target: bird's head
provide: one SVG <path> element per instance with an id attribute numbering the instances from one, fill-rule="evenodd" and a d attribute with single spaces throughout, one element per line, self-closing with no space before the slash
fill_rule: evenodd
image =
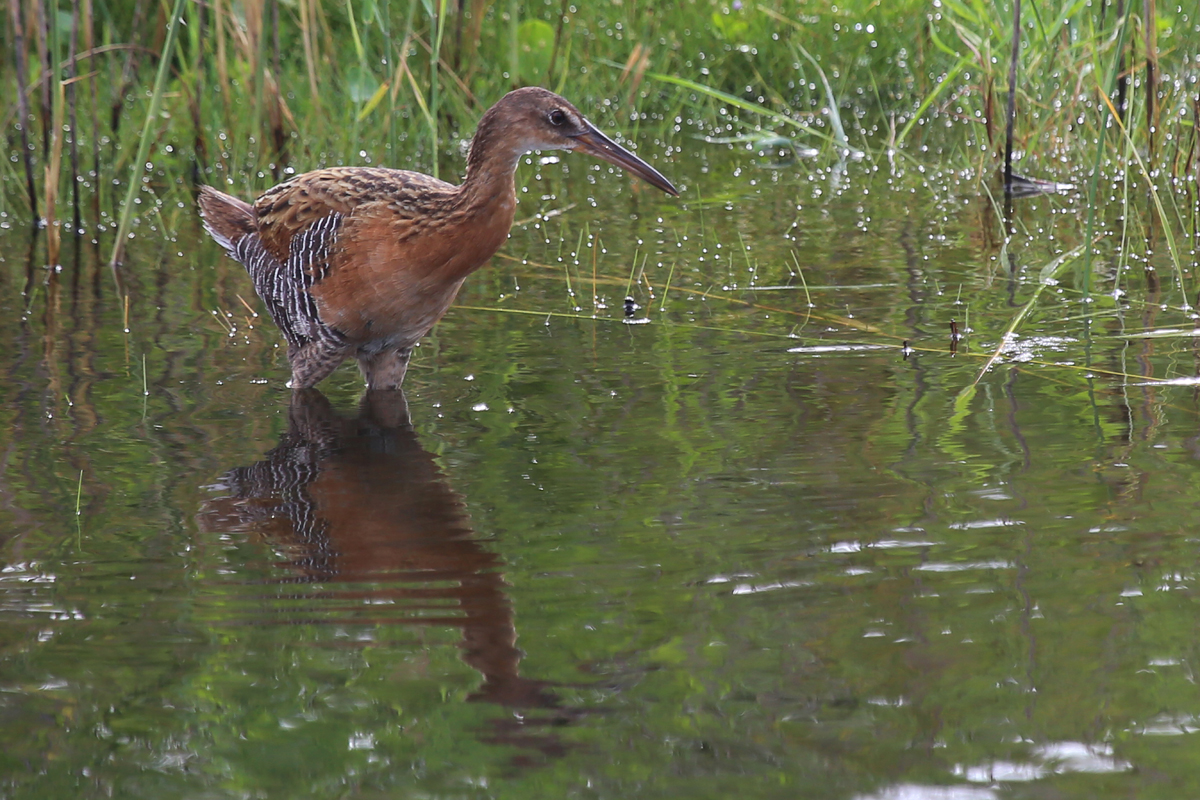
<path id="1" fill-rule="evenodd" d="M 537 150 L 567 150 L 585 153 L 607 161 L 641 178 L 650 184 L 673 196 L 679 196 L 678 192 L 669 180 L 647 163 L 613 141 L 594 126 L 569 102 L 555 93 L 535 86 L 512 91 L 499 101 L 488 114 L 498 114 L 498 122 L 506 127 L 506 135 L 514 138 L 522 152 Z"/>

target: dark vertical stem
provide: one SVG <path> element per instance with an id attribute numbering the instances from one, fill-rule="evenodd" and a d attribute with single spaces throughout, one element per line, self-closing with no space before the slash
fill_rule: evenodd
<path id="1" fill-rule="evenodd" d="M 1156 85 L 1157 48 L 1156 39 L 1156 5 L 1155 0 L 1143 0 L 1143 24 L 1145 40 L 1146 76 L 1146 122 L 1148 138 L 1148 154 L 1149 168 L 1153 169 L 1155 153 L 1155 107 Z"/>
<path id="2" fill-rule="evenodd" d="M 465 0 L 457 0 L 456 9 L 457 18 L 456 21 L 454 39 L 454 45 L 451 63 L 452 70 L 457 74 L 460 68 L 463 43 L 463 30 L 465 23 Z"/>
<path id="3" fill-rule="evenodd" d="M 1197 157 L 1197 142 L 1198 128 L 1200 128 L 1200 91 L 1193 98 L 1193 122 L 1191 134 L 1191 141 L 1188 158 L 1184 168 L 1185 173 L 1190 169 L 1194 169 L 1200 173 L 1200 157 Z"/>
<path id="4" fill-rule="evenodd" d="M 43 159 L 48 158 L 50 141 L 50 129 L 52 124 L 51 91 L 51 77 L 54 73 L 52 63 L 53 56 L 50 51 L 49 42 L 50 34 L 49 21 L 45 5 L 45 0 L 36 0 L 35 11 L 37 16 L 38 32 L 37 45 L 44 78 L 40 83 L 41 87 L 41 101 L 43 140 Z"/>
<path id="5" fill-rule="evenodd" d="M 989 74 L 986 80 L 984 116 L 985 131 L 988 142 L 988 151 L 993 153 L 995 132 L 994 128 L 995 124 L 994 116 L 995 110 L 994 83 L 993 76 Z"/>
<path id="6" fill-rule="evenodd" d="M 204 88 L 204 52 L 206 32 L 207 11 L 208 7 L 206 3 L 197 3 L 196 8 L 196 20 L 197 30 L 195 40 L 196 47 L 193 56 L 193 68 L 195 79 L 193 96 L 191 104 L 194 133 L 194 159 L 192 163 L 193 175 L 193 186 L 199 185 L 208 168 L 207 155 L 207 145 L 203 130 L 202 112 L 201 105 Z"/>
<path id="7" fill-rule="evenodd" d="M 1006 130 L 1004 182 L 1005 194 L 1012 194 L 1012 156 L 1014 132 L 1017 67 L 1020 48 L 1020 26 L 1021 4 L 1020 0 L 1013 0 L 1013 26 L 1011 56 L 1008 80 L 1008 92 Z"/>
<path id="8" fill-rule="evenodd" d="M 94 224 L 99 227 L 100 217 L 102 182 L 100 178 L 100 141 L 98 115 L 98 93 L 96 88 L 98 84 L 93 77 L 90 82 L 94 89 L 90 93 L 93 163 L 92 178 Z M 85 50 L 90 51 L 94 48 L 94 24 L 92 6 L 92 0 L 84 0 L 83 12 L 84 20 L 83 31 L 84 35 L 83 40 Z"/>
<path id="9" fill-rule="evenodd" d="M 82 228 L 79 188 L 78 134 L 75 79 L 77 75 L 77 52 L 79 25 L 79 0 L 72 0 L 72 22 L 69 45 L 68 74 L 70 81 L 66 88 L 66 97 L 69 111 L 71 176 L 73 211 L 73 230 L 77 236 Z"/>
<path id="10" fill-rule="evenodd" d="M 561 45 L 564 30 L 567 18 L 568 7 L 568 0 L 561 0 L 561 5 L 558 16 L 553 46 L 546 77 L 547 85 L 553 85 L 552 77 Z"/>
<path id="11" fill-rule="evenodd" d="M 132 79 L 133 72 L 136 67 L 136 55 L 139 51 L 135 48 L 131 48 L 127 53 L 111 110 L 110 125 L 113 135 L 114 141 L 116 140 L 124 103 L 124 96 Z M 140 41 L 139 29 L 144 7 L 144 0 L 136 0 L 130 30 L 130 41 Z"/>
<path id="12" fill-rule="evenodd" d="M 1118 117 L 1123 123 L 1126 108 L 1127 88 L 1128 79 L 1126 73 L 1126 65 L 1123 38 L 1122 36 L 1122 50 L 1119 56 L 1117 71 L 1117 101 L 1116 105 Z M 1124 0 L 1117 0 L 1116 9 L 1116 25 L 1125 24 L 1125 5 Z"/>
<path id="13" fill-rule="evenodd" d="M 21 16 L 20 0 L 10 0 L 14 47 L 13 48 L 17 79 L 16 87 L 23 158 L 26 176 L 32 221 L 36 229 L 39 218 L 31 149 L 28 132 L 30 114 L 26 88 L 28 84 L 26 70 L 28 55 Z"/>

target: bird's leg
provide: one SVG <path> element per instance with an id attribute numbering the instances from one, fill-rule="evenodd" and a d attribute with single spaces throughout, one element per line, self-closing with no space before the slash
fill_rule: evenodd
<path id="1" fill-rule="evenodd" d="M 367 390 L 360 399 L 359 408 L 359 414 L 360 418 L 370 419 L 382 427 L 391 429 L 410 428 L 411 424 L 408 406 L 403 390 Z"/>
<path id="2" fill-rule="evenodd" d="M 359 350 L 358 363 L 368 388 L 374 390 L 396 390 L 401 388 L 411 354 L 411 348 L 385 350 L 369 354 Z"/>
<path id="3" fill-rule="evenodd" d="M 320 390 L 312 388 L 294 390 L 291 397 L 288 430 L 293 442 L 302 445 L 327 450 L 336 444 L 339 432 L 339 419 L 330 402 Z"/>
<path id="4" fill-rule="evenodd" d="M 293 389 L 307 389 L 314 386 L 334 371 L 350 352 L 350 348 L 331 338 L 318 338 L 301 347 L 289 347 L 288 355 L 292 370 L 292 378 L 287 385 Z"/>

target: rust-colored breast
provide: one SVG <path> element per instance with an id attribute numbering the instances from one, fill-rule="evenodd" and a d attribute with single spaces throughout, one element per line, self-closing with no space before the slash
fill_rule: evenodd
<path id="1" fill-rule="evenodd" d="M 444 193 L 439 187 L 414 183 L 406 185 L 403 192 L 361 206 L 343 223 L 326 277 L 311 288 L 324 321 L 355 341 L 385 340 L 390 346 L 412 347 L 448 309 L 466 276 L 485 264 L 506 239 L 513 220 L 515 198 L 510 194 L 481 209 L 460 202 L 455 189 Z"/>

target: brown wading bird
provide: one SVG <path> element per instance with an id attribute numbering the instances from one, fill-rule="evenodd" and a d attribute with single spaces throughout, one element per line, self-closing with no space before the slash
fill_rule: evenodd
<path id="1" fill-rule="evenodd" d="M 659 172 L 600 132 L 570 102 L 542 88 L 528 87 L 510 92 L 483 115 L 470 147 L 465 181 L 458 187 L 420 173 L 382 168 L 340 166 L 299 175 L 269 190 L 252 205 L 204 185 L 198 202 L 206 230 L 248 271 L 256 289 L 287 340 L 292 389 L 310 388 L 330 374 L 347 356 L 355 355 L 369 389 L 399 389 L 413 348 L 446 312 L 467 276 L 485 264 L 506 239 L 514 218 L 516 200 L 514 173 L 520 156 L 534 150 L 576 150 L 596 156 L 635 174 L 668 194 L 679 196 L 673 185 Z"/>

